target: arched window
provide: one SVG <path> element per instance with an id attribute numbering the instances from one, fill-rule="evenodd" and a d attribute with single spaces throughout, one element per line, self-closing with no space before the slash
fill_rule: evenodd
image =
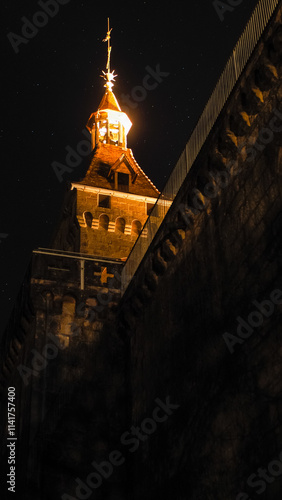
<path id="1" fill-rule="evenodd" d="M 93 217 L 91 213 L 89 212 L 84 212 L 84 218 L 86 225 L 87 226 L 91 228 L 92 224 Z"/>
<path id="2" fill-rule="evenodd" d="M 109 217 L 105 214 L 101 214 L 99 218 L 99 229 L 101 229 L 101 228 L 107 231 L 108 229 L 109 221 Z"/>
<path id="3" fill-rule="evenodd" d="M 142 225 L 140 221 L 138 220 L 133 220 L 131 228 L 131 234 L 135 235 L 139 235 L 141 231 L 142 227 Z"/>
<path id="4" fill-rule="evenodd" d="M 116 219 L 115 226 L 115 232 L 119 232 L 124 233 L 125 229 L 125 220 L 123 218 L 119 217 Z"/>

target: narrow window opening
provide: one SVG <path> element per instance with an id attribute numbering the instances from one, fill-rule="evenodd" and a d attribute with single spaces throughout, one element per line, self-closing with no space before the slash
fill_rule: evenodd
<path id="1" fill-rule="evenodd" d="M 92 227 L 92 223 L 93 217 L 91 213 L 90 212 L 86 212 L 84 213 L 84 217 L 86 225 L 86 226 L 91 228 Z"/>
<path id="2" fill-rule="evenodd" d="M 139 220 L 135 220 L 132 222 L 131 233 L 131 234 L 136 235 L 138 236 L 141 232 L 142 226 L 141 222 Z"/>
<path id="3" fill-rule="evenodd" d="M 103 229 L 107 231 L 108 229 L 109 222 L 109 218 L 106 214 L 102 214 L 101 216 L 100 214 L 99 221 L 99 229 Z"/>
<path id="4" fill-rule="evenodd" d="M 117 187 L 119 191 L 128 192 L 129 190 L 129 174 L 118 172 L 117 175 Z"/>
<path id="5" fill-rule="evenodd" d="M 123 218 L 119 217 L 116 219 L 115 228 L 115 232 L 117 232 L 124 233 L 125 229 L 125 220 Z"/>

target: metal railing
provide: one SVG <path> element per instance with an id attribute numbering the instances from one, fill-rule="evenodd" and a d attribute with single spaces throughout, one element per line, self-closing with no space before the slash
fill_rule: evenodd
<path id="1" fill-rule="evenodd" d="M 206 105 L 202 114 L 187 144 L 169 178 L 150 215 L 126 262 L 122 274 L 122 292 L 124 292 L 135 273 L 159 228 L 169 208 L 208 136 L 227 100 L 231 93 L 254 49 L 264 30 L 275 10 L 281 0 L 260 0 L 257 5 L 241 36 L 236 44 L 230 57 L 212 94 Z"/>

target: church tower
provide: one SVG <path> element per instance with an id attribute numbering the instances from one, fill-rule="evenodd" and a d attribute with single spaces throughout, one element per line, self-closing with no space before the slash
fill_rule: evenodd
<path id="1" fill-rule="evenodd" d="M 157 189 L 145 174 L 136 161 L 131 149 L 127 148 L 127 136 L 132 124 L 126 113 L 122 112 L 118 102 L 112 90 L 116 75 L 110 71 L 110 35 L 111 31 L 108 26 L 107 38 L 103 41 L 108 41 L 108 59 L 105 73 L 103 70 L 103 77 L 105 81 L 105 92 L 99 105 L 97 111 L 93 112 L 88 120 L 87 127 L 90 133 L 93 151 L 90 166 L 85 176 L 81 181 L 72 183 L 71 189 L 77 191 L 76 215 L 80 228 L 80 240 L 79 247 L 75 251 L 98 256 L 125 260 L 134 244 L 159 194 Z M 54 245 L 58 248 L 58 242 Z"/>

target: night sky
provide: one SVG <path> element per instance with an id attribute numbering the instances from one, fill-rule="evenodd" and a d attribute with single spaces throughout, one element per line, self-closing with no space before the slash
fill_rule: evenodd
<path id="1" fill-rule="evenodd" d="M 63 174 L 63 181 L 59 181 L 52 167 L 54 161 L 65 164 L 66 146 L 74 148 L 86 137 L 82 132 L 91 113 L 96 111 L 104 91 L 103 82 L 100 76 L 106 65 L 106 43 L 102 42 L 106 35 L 108 16 L 112 29 L 112 43 L 111 66 L 118 76 L 113 90 L 122 108 L 126 107 L 123 95 L 138 96 L 139 102 L 131 98 L 126 110 L 133 124 L 128 136 L 128 144 L 140 166 L 161 191 L 200 116 L 233 48 L 257 2 L 256 0 L 243 0 L 237 7 L 225 12 L 221 21 L 212 0 L 194 0 L 166 2 L 138 1 L 127 2 L 63 0 L 58 12 L 30 38 L 18 39 L 17 54 L 7 36 L 11 33 L 22 37 L 23 17 L 43 23 L 44 19 L 36 14 L 43 9 L 38 1 L 2 0 L 2 46 L 4 50 L 2 61 L 2 109 L 1 137 L 2 141 L 0 247 L 1 266 L 0 277 L 0 304 L 1 316 L 0 335 L 3 332 L 30 259 L 32 250 L 40 246 L 48 248 L 59 214 L 67 182 L 81 180 L 87 169 L 90 160 L 86 156 L 78 167 Z M 162 73 L 169 73 L 150 91 L 136 90 L 150 70 L 156 71 L 157 65 Z"/>

